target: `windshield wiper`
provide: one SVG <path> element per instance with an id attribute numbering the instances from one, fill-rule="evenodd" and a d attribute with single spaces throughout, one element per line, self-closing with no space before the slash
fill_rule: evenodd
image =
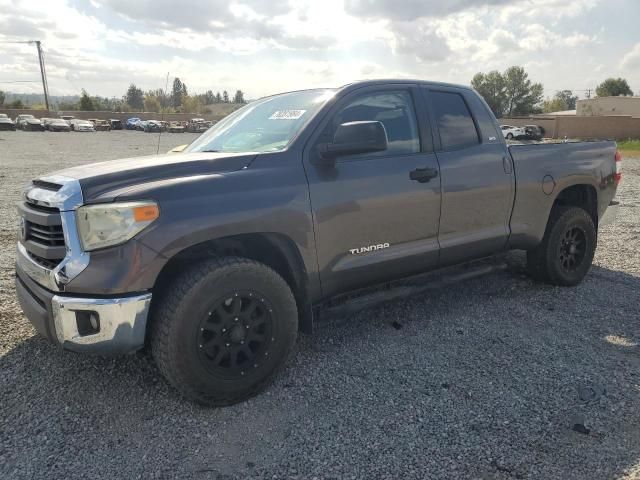
<path id="1" fill-rule="evenodd" d="M 220 150 L 210 149 L 212 150 L 207 150 L 201 151 L 204 153 L 218 153 L 222 151 Z"/>

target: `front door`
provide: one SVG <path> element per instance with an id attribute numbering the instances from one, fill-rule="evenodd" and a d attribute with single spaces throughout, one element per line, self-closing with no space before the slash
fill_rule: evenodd
<path id="1" fill-rule="evenodd" d="M 354 92 L 339 101 L 334 107 L 305 155 L 305 168 L 309 182 L 311 206 L 313 213 L 320 278 L 324 296 L 426 270 L 437 265 L 439 248 L 437 236 L 440 211 L 440 182 L 438 162 L 433 150 L 430 130 L 425 127 L 426 115 L 416 115 L 415 99 L 421 92 L 407 85 L 371 87 Z M 338 125 L 354 121 L 379 121 L 384 125 L 388 139 L 388 147 L 386 151 L 340 157 L 332 164 L 316 162 L 317 144 L 332 138 Z"/>

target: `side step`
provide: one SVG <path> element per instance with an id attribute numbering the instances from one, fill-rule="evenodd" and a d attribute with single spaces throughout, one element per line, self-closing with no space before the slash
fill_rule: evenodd
<path id="1" fill-rule="evenodd" d="M 317 307 L 315 318 L 320 320 L 331 317 L 343 317 L 386 302 L 419 294 L 429 290 L 440 289 L 464 281 L 507 269 L 508 265 L 503 254 L 501 256 L 486 258 L 469 263 L 446 268 L 423 274 L 359 290 L 349 294 L 333 298 Z"/>

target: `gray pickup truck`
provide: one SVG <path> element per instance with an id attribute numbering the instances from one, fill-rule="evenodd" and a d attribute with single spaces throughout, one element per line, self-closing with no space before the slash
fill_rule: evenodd
<path id="1" fill-rule="evenodd" d="M 319 307 L 337 296 L 366 287 L 516 249 L 527 250 L 528 269 L 535 278 L 555 285 L 576 286 L 589 271 L 596 246 L 598 227 L 615 215 L 614 195 L 621 176 L 619 155 L 612 141 L 507 146 L 494 116 L 479 95 L 470 88 L 440 83 L 394 80 L 358 82 L 334 89 L 296 91 L 260 99 L 229 115 L 177 154 L 124 159 L 71 168 L 33 181 L 20 204 L 20 238 L 17 246 L 16 287 L 22 309 L 41 335 L 68 350 L 102 354 L 124 354 L 148 347 L 167 380 L 189 398 L 210 405 L 227 405 L 247 398 L 263 389 L 287 357 L 300 330 L 309 332 Z"/>

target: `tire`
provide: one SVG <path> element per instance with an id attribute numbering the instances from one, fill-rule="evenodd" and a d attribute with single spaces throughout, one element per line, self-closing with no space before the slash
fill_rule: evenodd
<path id="1" fill-rule="evenodd" d="M 527 252 L 527 267 L 529 272 L 534 279 L 559 286 L 575 286 L 582 281 L 590 269 L 597 245 L 597 232 L 591 217 L 584 209 L 576 207 L 554 207 L 551 213 L 542 242 L 535 248 Z"/>
<path id="2" fill-rule="evenodd" d="M 513 140 L 514 136 L 512 133 L 508 133 L 506 137 L 506 139 L 511 140 Z"/>
<path id="3" fill-rule="evenodd" d="M 296 340 L 298 327 L 298 314 L 294 297 L 287 283 L 272 269 L 256 261 L 237 257 L 212 259 L 188 269 L 173 282 L 153 310 L 150 335 L 151 351 L 160 371 L 172 385 L 186 397 L 199 403 L 211 406 L 224 406 L 237 403 L 256 395 L 268 385 L 285 362 Z"/>

